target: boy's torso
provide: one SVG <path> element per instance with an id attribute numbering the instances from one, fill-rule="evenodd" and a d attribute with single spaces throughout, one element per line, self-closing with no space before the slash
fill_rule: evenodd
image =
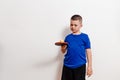
<path id="1" fill-rule="evenodd" d="M 85 41 L 87 34 L 82 33 L 77 35 L 71 34 L 70 34 L 66 37 L 65 42 L 68 42 L 67 51 L 66 55 L 65 53 L 64 65 L 71 68 L 75 68 L 79 67 L 84 64 L 86 63 L 86 53 L 85 49 L 86 39 Z"/>

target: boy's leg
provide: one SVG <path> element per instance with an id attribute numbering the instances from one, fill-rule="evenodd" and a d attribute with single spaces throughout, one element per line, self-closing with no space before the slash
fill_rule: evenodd
<path id="1" fill-rule="evenodd" d="M 86 64 L 85 64 L 80 67 L 75 69 L 74 72 L 74 80 L 85 80 L 86 70 Z"/>
<path id="2" fill-rule="evenodd" d="M 61 80 L 73 80 L 73 74 L 71 69 L 65 66 L 63 66 L 62 75 Z"/>

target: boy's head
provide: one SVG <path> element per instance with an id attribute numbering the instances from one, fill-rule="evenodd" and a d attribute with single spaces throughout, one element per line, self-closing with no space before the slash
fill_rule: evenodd
<path id="1" fill-rule="evenodd" d="M 73 33 L 75 34 L 79 34 L 80 33 L 80 29 L 82 26 L 82 17 L 79 15 L 73 15 L 71 18 L 70 24 L 70 28 Z"/>

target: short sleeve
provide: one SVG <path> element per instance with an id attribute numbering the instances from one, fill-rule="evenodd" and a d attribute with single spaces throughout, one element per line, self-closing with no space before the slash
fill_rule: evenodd
<path id="1" fill-rule="evenodd" d="M 68 40 L 68 36 L 70 35 L 67 35 L 64 40 L 64 42 L 67 42 Z"/>
<path id="2" fill-rule="evenodd" d="M 91 48 L 91 43 L 89 38 L 88 35 L 86 35 L 85 40 L 85 49 L 87 49 Z"/>
<path id="3" fill-rule="evenodd" d="M 64 41 L 67 42 L 67 38 L 65 37 Z"/>

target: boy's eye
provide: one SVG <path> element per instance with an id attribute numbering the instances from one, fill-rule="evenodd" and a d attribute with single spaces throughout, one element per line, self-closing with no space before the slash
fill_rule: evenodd
<path id="1" fill-rule="evenodd" d="M 77 25 L 76 24 L 72 24 L 69 26 L 73 26 L 77 27 Z"/>
<path id="2" fill-rule="evenodd" d="M 76 27 L 77 27 L 77 25 L 73 25 Z"/>
<path id="3" fill-rule="evenodd" d="M 73 26 L 73 24 L 69 25 L 72 26 Z"/>

